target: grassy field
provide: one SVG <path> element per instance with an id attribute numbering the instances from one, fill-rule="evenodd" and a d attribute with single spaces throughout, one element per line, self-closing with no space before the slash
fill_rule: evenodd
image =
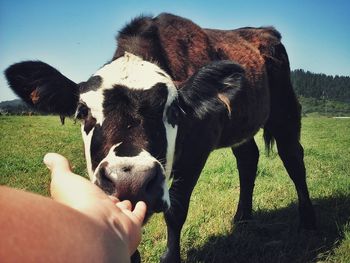
<path id="1" fill-rule="evenodd" d="M 295 189 L 275 152 L 268 158 L 264 153 L 261 132 L 256 137 L 261 153 L 254 197 L 254 220 L 246 225 L 233 225 L 231 221 L 237 206 L 239 190 L 238 176 L 234 159 L 229 149 L 219 150 L 212 153 L 193 193 L 188 218 L 182 232 L 182 257 L 185 262 L 350 262 L 350 119 L 313 118 L 303 119 L 302 142 L 305 149 L 305 158 L 308 174 L 308 183 L 318 220 L 318 232 L 297 232 L 298 220 Z M 0 117 L 0 184 L 48 195 L 49 175 L 41 160 L 46 152 L 58 152 L 68 157 L 72 161 L 74 172 L 85 175 L 86 171 L 79 125 L 67 120 L 66 126 L 61 126 L 58 117 Z M 165 225 L 161 215 L 155 215 L 144 229 L 143 239 L 140 249 L 144 262 L 157 262 L 165 248 L 166 236 Z"/>

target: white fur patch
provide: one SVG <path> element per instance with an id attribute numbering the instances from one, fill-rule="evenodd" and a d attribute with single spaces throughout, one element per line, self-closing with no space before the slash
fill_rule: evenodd
<path id="1" fill-rule="evenodd" d="M 80 94 L 80 100 L 81 100 L 90 108 L 91 114 L 96 120 L 96 124 L 98 124 L 102 125 L 103 119 L 104 121 L 103 110 L 103 99 L 104 101 L 103 90 L 98 89 L 100 90 L 94 91 L 89 91 L 85 93 Z"/>
<path id="2" fill-rule="evenodd" d="M 177 99 L 178 93 L 176 88 L 172 81 L 171 81 L 167 83 L 168 91 L 168 96 L 167 101 L 164 108 L 163 117 L 163 121 L 166 131 L 167 147 L 166 156 L 167 164 L 166 162 L 165 172 L 167 180 L 169 180 L 171 176 L 173 163 L 174 156 L 175 152 L 175 148 L 177 133 L 177 126 L 174 127 L 168 122 L 166 114 L 167 110 L 172 103 Z"/>
<path id="3" fill-rule="evenodd" d="M 115 151 L 114 153 L 115 148 L 119 146 L 122 143 L 119 143 L 111 147 L 107 156 L 101 161 L 99 165 L 96 169 L 94 176 L 96 179 L 96 173 L 98 172 L 99 168 L 100 165 L 107 162 L 108 166 L 104 168 L 106 169 L 109 176 L 109 179 L 113 180 L 117 180 L 118 174 L 117 168 L 119 167 L 131 165 L 131 164 L 137 168 L 137 170 L 144 171 L 148 170 L 154 167 L 154 163 L 156 162 L 160 164 L 155 158 L 146 151 L 144 150 L 139 153 L 139 155 L 130 157 L 124 157 L 116 156 Z"/>
<path id="4" fill-rule="evenodd" d="M 90 152 L 91 147 L 91 143 L 92 137 L 94 131 L 94 127 L 88 134 L 85 133 L 84 128 L 84 124 L 82 124 L 81 127 L 81 131 L 83 139 L 85 154 L 87 169 L 91 182 L 92 181 L 93 183 L 96 179 L 93 172 L 92 167 L 91 150 Z"/>
<path id="5" fill-rule="evenodd" d="M 164 119 L 164 124 L 166 131 L 167 145 L 166 158 L 167 162 L 166 163 L 165 172 L 167 180 L 169 180 L 171 176 L 173 163 L 174 159 L 175 148 L 177 133 L 177 126 L 174 127 L 165 120 Z"/>
<path id="6" fill-rule="evenodd" d="M 151 88 L 158 83 L 164 83 L 168 88 L 168 98 L 166 106 L 169 106 L 173 99 L 176 97 L 177 93 L 176 89 L 169 75 L 158 67 L 157 65 L 143 60 L 139 57 L 127 52 L 126 52 L 124 56 L 119 58 L 104 66 L 95 73 L 94 76 L 100 76 L 102 80 L 100 88 L 96 90 L 89 91 L 80 95 L 80 99 L 87 104 L 87 105 L 91 110 L 92 115 L 101 126 L 104 119 L 103 112 L 103 101 L 104 97 L 103 94 L 105 90 L 111 89 L 116 85 L 121 85 L 131 89 L 146 90 Z"/>
<path id="7" fill-rule="evenodd" d="M 100 76 L 102 79 L 101 89 L 111 89 L 115 85 L 123 85 L 129 88 L 134 89 L 138 89 L 145 90 L 149 89 L 153 86 L 158 82 L 168 84 L 169 82 L 172 83 L 171 78 L 162 70 L 155 64 L 144 60 L 139 57 L 127 52 L 126 51 L 124 56 L 117 59 L 106 65 L 96 72 L 93 76 Z"/>

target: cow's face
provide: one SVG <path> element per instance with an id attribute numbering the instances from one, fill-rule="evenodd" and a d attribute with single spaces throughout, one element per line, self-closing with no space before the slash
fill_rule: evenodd
<path id="1" fill-rule="evenodd" d="M 177 91 L 170 77 L 155 64 L 145 61 L 127 52 L 124 56 L 104 66 L 99 70 L 87 81 L 79 84 L 75 84 L 49 65 L 41 62 L 24 62 L 13 65 L 5 73 L 9 83 L 16 93 L 28 103 L 40 110 L 66 115 L 73 115 L 81 121 L 81 131 L 83 139 L 88 172 L 91 180 L 109 194 L 114 195 L 122 200 L 129 199 L 134 204 L 141 199 L 147 203 L 149 213 L 158 212 L 167 208 L 170 204 L 166 180 L 170 176 L 173 160 L 177 126 L 169 124 L 168 114 L 177 96 Z"/>
<path id="2" fill-rule="evenodd" d="M 132 201 L 145 200 L 151 210 L 159 211 L 169 204 L 169 197 L 165 179 L 170 175 L 173 158 L 176 133 L 176 126 L 170 125 L 167 119 L 167 112 L 176 98 L 177 92 L 175 87 L 169 76 L 156 65 L 145 61 L 131 54 L 126 55 L 106 65 L 99 70 L 86 82 L 80 84 L 80 97 L 75 116 L 81 120 L 81 130 L 84 143 L 87 167 L 91 180 L 98 185 L 108 193 L 116 196 L 121 199 L 128 199 Z"/>

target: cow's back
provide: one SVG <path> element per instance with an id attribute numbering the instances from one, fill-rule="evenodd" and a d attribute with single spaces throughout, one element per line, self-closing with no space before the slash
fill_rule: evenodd
<path id="1" fill-rule="evenodd" d="M 155 20 L 158 30 L 159 40 L 162 45 L 170 70 L 170 74 L 176 83 L 180 85 L 190 77 L 201 67 L 208 64 L 212 61 L 217 59 L 215 50 L 211 46 L 209 38 L 204 30 L 190 20 L 170 14 L 160 14 Z"/>
<path id="2" fill-rule="evenodd" d="M 287 87 L 287 93 L 294 95 L 290 85 L 285 85 L 289 80 L 289 64 L 287 54 L 281 42 L 281 36 L 273 27 L 251 28 L 243 28 L 232 30 L 203 29 L 190 20 L 170 14 L 161 14 L 156 17 L 140 17 L 134 20 L 121 31 L 117 39 L 118 47 L 113 59 L 120 57 L 127 51 L 152 62 L 157 62 L 172 78 L 178 88 L 202 67 L 214 61 L 223 60 L 233 60 L 244 68 L 246 80 L 250 84 L 244 86 L 245 91 L 231 102 L 233 108 L 238 109 L 237 116 L 232 115 L 232 121 L 228 122 L 227 133 L 224 137 L 231 137 L 240 138 L 250 133 L 254 133 L 265 124 L 272 110 L 276 112 L 285 106 L 280 94 L 284 97 L 285 89 L 277 90 L 281 87 Z M 251 121 L 252 126 L 247 127 L 247 120 Z M 286 102 L 290 101 L 295 104 L 294 100 L 286 99 Z M 240 134 L 230 134 L 233 130 Z M 271 104 L 270 98 L 276 101 Z M 228 140 L 224 145 L 231 144 Z M 281 116 L 276 116 L 276 119 L 281 119 Z M 276 96 L 271 93 L 280 93 Z M 273 98 L 278 97 L 278 100 Z"/>
<path id="3" fill-rule="evenodd" d="M 280 44 L 280 36 L 278 32 L 272 28 L 242 28 L 234 30 L 222 30 L 204 29 L 210 40 L 210 44 L 217 54 L 220 59 L 226 59 L 235 61 L 241 65 L 246 71 L 246 73 L 250 81 L 255 85 L 262 79 L 264 74 L 266 74 L 266 59 L 274 56 L 274 47 Z"/>
<path id="4" fill-rule="evenodd" d="M 163 69 L 167 71 L 174 81 L 180 85 L 190 77 L 201 67 L 208 64 L 213 61 L 222 60 L 232 60 L 238 63 L 244 68 L 249 79 L 253 81 L 260 79 L 262 74 L 264 74 L 266 58 L 274 58 L 274 47 L 280 43 L 280 34 L 272 28 L 244 28 L 233 30 L 224 30 L 204 29 L 195 24 L 191 20 L 170 14 L 164 13 L 154 18 L 148 17 L 140 17 L 135 19 L 123 29 L 117 37 L 118 47 L 113 59 L 115 59 L 123 55 L 125 51 L 141 56 L 145 59 L 158 62 Z"/>

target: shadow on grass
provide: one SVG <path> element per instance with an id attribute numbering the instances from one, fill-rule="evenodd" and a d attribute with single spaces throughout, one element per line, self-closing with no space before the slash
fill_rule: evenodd
<path id="1" fill-rule="evenodd" d="M 201 247 L 191 249 L 187 254 L 187 262 L 245 262 L 310 262 L 315 262 L 324 259 L 329 253 L 333 249 L 338 245 L 343 238 L 342 228 L 346 224 L 350 217 L 350 196 L 337 196 L 331 198 L 314 200 L 313 201 L 317 218 L 318 230 L 310 232 L 308 231 L 298 231 L 298 216 L 296 204 L 294 204 L 282 209 L 267 212 L 259 211 L 254 214 L 254 220 L 246 224 L 233 225 L 230 235 L 212 236 L 208 238 L 207 242 Z"/>

